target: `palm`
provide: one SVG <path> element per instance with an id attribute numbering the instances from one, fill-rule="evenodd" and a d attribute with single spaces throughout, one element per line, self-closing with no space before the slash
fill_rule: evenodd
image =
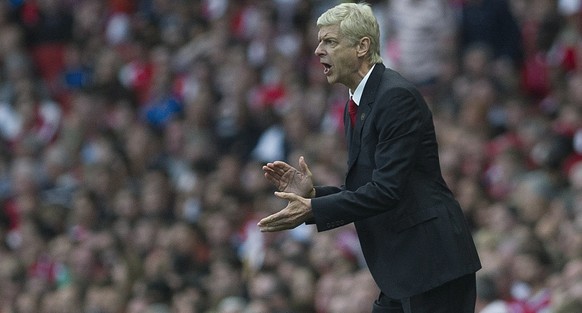
<path id="1" fill-rule="evenodd" d="M 302 157 L 301 156 L 299 163 L 301 171 L 284 162 L 280 161 L 269 163 L 262 167 L 265 173 L 265 177 L 280 191 L 284 192 L 293 193 L 303 197 L 310 197 L 313 188 L 312 175 Z"/>
<path id="2" fill-rule="evenodd" d="M 292 167 L 285 171 L 278 183 L 277 188 L 280 191 L 285 192 L 294 193 L 301 196 L 307 196 L 311 191 L 313 187 L 313 184 L 310 176 L 305 175 L 298 170 Z"/>

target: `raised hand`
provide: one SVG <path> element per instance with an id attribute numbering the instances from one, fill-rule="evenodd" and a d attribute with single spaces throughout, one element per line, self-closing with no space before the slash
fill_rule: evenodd
<path id="1" fill-rule="evenodd" d="M 305 161 L 303 155 L 299 159 L 299 170 L 282 161 L 277 161 L 267 164 L 262 167 L 265 178 L 269 181 L 281 192 L 293 193 L 305 198 L 310 198 L 315 196 L 315 191 L 313 187 L 312 175 Z"/>

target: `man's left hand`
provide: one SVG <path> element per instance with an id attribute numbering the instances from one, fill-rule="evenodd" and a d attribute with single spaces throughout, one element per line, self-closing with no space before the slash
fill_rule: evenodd
<path id="1" fill-rule="evenodd" d="M 262 219 L 258 224 L 261 232 L 272 232 L 292 229 L 312 218 L 313 214 L 311 208 L 311 200 L 299 196 L 293 193 L 275 192 L 275 195 L 280 198 L 288 200 L 289 202 L 285 208 L 278 212 Z"/>

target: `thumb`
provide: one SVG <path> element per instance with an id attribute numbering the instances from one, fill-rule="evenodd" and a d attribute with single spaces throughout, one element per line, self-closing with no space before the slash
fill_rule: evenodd
<path id="1" fill-rule="evenodd" d="M 290 201 L 297 199 L 298 197 L 297 195 L 293 193 L 283 192 L 276 192 L 273 194 L 279 198 L 284 199 Z"/>
<path id="2" fill-rule="evenodd" d="M 299 163 L 301 171 L 303 174 L 309 177 L 312 175 L 303 156 L 301 156 L 299 160 Z"/>

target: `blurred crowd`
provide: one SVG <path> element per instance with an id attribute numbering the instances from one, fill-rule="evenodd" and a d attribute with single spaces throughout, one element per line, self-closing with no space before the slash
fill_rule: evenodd
<path id="1" fill-rule="evenodd" d="M 328 85 L 314 50 L 317 43 L 315 19 L 338 0 L 7 0 L 0 3 L 0 313 L 367 313 L 379 293 L 363 262 L 352 225 L 320 233 L 305 224 L 289 232 L 259 233 L 256 221 L 284 207 L 262 175 L 263 163 L 282 159 L 296 166 L 299 155 L 304 155 L 317 184 L 341 185 L 346 165 L 342 115 L 348 93 L 345 87 Z M 484 269 L 478 272 L 477 313 L 579 313 L 582 309 L 582 13 L 581 0 L 369 0 L 381 24 L 383 61 L 418 85 L 432 108 L 438 137 L 443 175 L 463 207 L 472 229 Z"/>

